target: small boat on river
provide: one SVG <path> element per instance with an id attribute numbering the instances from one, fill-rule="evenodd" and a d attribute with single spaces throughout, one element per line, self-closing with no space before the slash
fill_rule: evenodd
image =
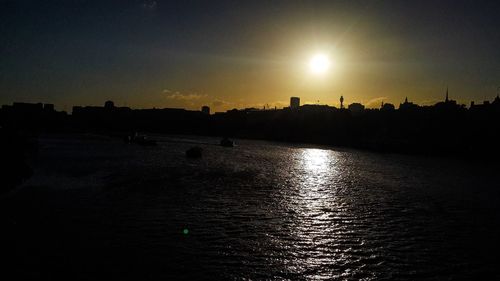
<path id="1" fill-rule="evenodd" d="M 220 145 L 224 147 L 232 147 L 234 146 L 234 142 L 228 138 L 227 137 L 223 138 L 220 142 Z"/>

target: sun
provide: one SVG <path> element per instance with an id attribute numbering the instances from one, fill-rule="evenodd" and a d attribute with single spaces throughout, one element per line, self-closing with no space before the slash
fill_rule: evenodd
<path id="1" fill-rule="evenodd" d="M 309 63 L 309 67 L 312 73 L 317 74 L 322 74 L 326 72 L 327 72 L 330 67 L 330 61 L 328 57 L 324 54 L 316 54 L 310 59 Z"/>

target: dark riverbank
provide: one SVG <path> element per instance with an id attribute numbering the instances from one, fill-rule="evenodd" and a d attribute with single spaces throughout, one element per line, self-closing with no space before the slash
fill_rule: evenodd
<path id="1" fill-rule="evenodd" d="M 443 155 L 475 158 L 495 161 L 500 155 L 500 96 L 491 103 L 486 103 L 468 108 L 448 99 L 433 106 L 419 106 L 407 101 L 398 108 L 384 106 L 380 109 L 339 109 L 334 107 L 319 105 L 305 105 L 300 107 L 269 110 L 248 109 L 228 111 L 211 115 L 203 112 L 180 109 L 134 109 L 123 107 L 117 107 L 109 100 L 104 107 L 93 106 L 89 107 L 74 106 L 72 115 L 55 111 L 52 106 L 37 104 L 16 104 L 2 107 L 0 111 L 0 125 L 12 131 L 66 133 L 95 132 L 99 134 L 115 134 L 121 137 L 139 132 L 167 134 L 179 134 L 267 140 L 296 143 L 306 143 L 348 147 L 383 152 L 429 155 Z"/>

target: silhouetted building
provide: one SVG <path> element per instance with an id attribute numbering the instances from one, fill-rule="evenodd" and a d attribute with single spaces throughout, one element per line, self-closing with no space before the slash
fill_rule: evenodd
<path id="1" fill-rule="evenodd" d="M 470 109 L 474 111 L 483 110 L 488 108 L 496 102 L 490 103 L 490 101 L 482 101 L 484 102 L 480 104 L 476 104 L 473 100 L 471 103 Z"/>
<path id="2" fill-rule="evenodd" d="M 321 112 L 326 112 L 330 111 L 334 109 L 335 108 L 327 105 L 313 104 L 306 104 L 302 106 L 301 107 L 301 111 L 308 113 Z"/>
<path id="3" fill-rule="evenodd" d="M 210 113 L 210 107 L 208 106 L 202 106 L 201 111 L 203 113 L 209 115 Z"/>
<path id="4" fill-rule="evenodd" d="M 411 102 L 409 102 L 407 97 L 405 97 L 405 99 L 404 103 L 401 103 L 399 107 L 399 110 L 405 111 L 406 110 L 413 110 L 418 109 L 419 106 Z"/>
<path id="5" fill-rule="evenodd" d="M 383 103 L 382 101 L 381 110 L 384 111 L 393 111 L 395 110 L 395 106 L 393 104 L 389 103 Z"/>
<path id="6" fill-rule="evenodd" d="M 6 105 L 2 107 L 0 118 L 1 125 L 7 126 L 12 128 L 35 129 L 45 128 L 46 129 L 53 129 L 62 126 L 66 120 L 66 112 L 55 112 L 53 104 L 31 103 L 14 102 L 12 106 Z"/>
<path id="7" fill-rule="evenodd" d="M 344 103 L 344 99 L 342 95 L 340 98 L 340 108 L 343 109 L 344 108 L 343 101 Z"/>
<path id="8" fill-rule="evenodd" d="M 14 102 L 12 107 L 14 111 L 28 113 L 37 113 L 43 110 L 43 104 L 41 103 L 30 103 Z"/>
<path id="9" fill-rule="evenodd" d="M 109 109 L 113 109 L 114 107 L 114 102 L 109 100 L 105 102 L 104 107 L 104 108 Z"/>
<path id="10" fill-rule="evenodd" d="M 448 104 L 456 105 L 457 104 L 456 101 L 452 100 L 449 99 L 449 95 L 448 88 L 447 86 L 446 92 L 445 103 Z"/>
<path id="11" fill-rule="evenodd" d="M 290 108 L 293 109 L 298 109 L 300 106 L 300 98 L 298 97 L 291 97 L 290 100 Z"/>
<path id="12" fill-rule="evenodd" d="M 451 110 L 460 108 L 460 107 L 455 100 L 453 100 L 449 99 L 449 95 L 448 88 L 447 86 L 445 98 L 444 102 L 439 102 L 436 104 L 435 105 L 435 109 L 440 110 Z"/>
<path id="13" fill-rule="evenodd" d="M 54 111 L 54 104 L 44 104 L 43 107 L 43 109 L 47 112 Z"/>
<path id="14" fill-rule="evenodd" d="M 363 113 L 363 112 L 365 108 L 361 103 L 353 103 L 349 105 L 348 108 L 354 116 L 355 115 L 359 115 L 359 114 Z"/>
<path id="15" fill-rule="evenodd" d="M 492 105 L 496 106 L 500 106 L 500 97 L 497 93 L 497 95 L 493 102 L 492 101 Z"/>

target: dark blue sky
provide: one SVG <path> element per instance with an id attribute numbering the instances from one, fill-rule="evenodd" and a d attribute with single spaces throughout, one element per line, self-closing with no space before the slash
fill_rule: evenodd
<path id="1" fill-rule="evenodd" d="M 448 84 L 453 97 L 462 102 L 492 98 L 500 85 L 500 2 L 496 1 L 212 1 L 88 1 L 80 0 L 50 1 L 0 1 L 0 96 L 0 103 L 10 103 L 14 101 L 53 102 L 61 109 L 76 104 L 99 104 L 108 99 L 135 107 L 181 107 L 196 108 L 205 103 L 220 109 L 269 103 L 281 105 L 292 95 L 298 95 L 307 100 L 334 104 L 342 93 L 350 101 L 377 103 L 381 100 L 397 103 L 406 96 L 419 103 L 431 103 L 440 98 Z M 301 62 L 316 51 L 329 52 L 336 62 L 335 72 L 319 81 L 305 75 Z"/>

